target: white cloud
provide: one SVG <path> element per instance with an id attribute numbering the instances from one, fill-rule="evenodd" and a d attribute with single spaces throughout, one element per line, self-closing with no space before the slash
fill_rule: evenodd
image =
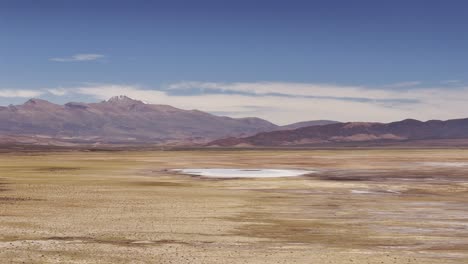
<path id="1" fill-rule="evenodd" d="M 53 95 L 58 96 L 63 96 L 68 94 L 69 92 L 69 90 L 64 88 L 53 88 L 49 89 L 46 89 L 46 91 Z"/>
<path id="2" fill-rule="evenodd" d="M 27 90 L 9 89 L 1 89 L 0 92 L 0 97 L 11 98 L 28 98 L 37 97 L 43 94 L 43 92 L 38 90 Z"/>
<path id="3" fill-rule="evenodd" d="M 76 54 L 69 57 L 60 57 L 52 58 L 48 59 L 51 61 L 58 62 L 74 62 L 91 61 L 98 60 L 104 58 L 105 56 L 101 54 Z"/>

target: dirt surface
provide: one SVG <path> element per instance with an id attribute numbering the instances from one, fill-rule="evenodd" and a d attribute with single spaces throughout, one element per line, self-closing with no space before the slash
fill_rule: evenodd
<path id="1" fill-rule="evenodd" d="M 468 263 L 468 150 L 332 150 L 194 151 L 15 153 L 0 154 L 0 263 L 319 263 L 422 263 Z M 178 174 L 169 170 L 180 168 L 265 168 L 318 170 L 316 174 L 300 177 L 255 179 L 207 179 Z"/>

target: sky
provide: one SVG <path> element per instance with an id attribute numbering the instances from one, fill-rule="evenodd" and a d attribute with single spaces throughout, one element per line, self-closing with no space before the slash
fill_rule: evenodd
<path id="1" fill-rule="evenodd" d="M 184 109 L 197 109 L 215 114 L 236 117 L 257 116 L 279 124 L 318 119 L 388 122 L 409 118 L 424 120 L 468 117 L 468 0 L 394 0 L 390 1 L 366 0 L 311 0 L 307 1 L 289 0 L 186 0 L 156 1 L 130 0 L 126 1 L 86 0 L 0 0 L 0 105 L 20 104 L 33 97 L 61 104 L 71 101 L 96 102 L 118 95 L 124 95 L 150 103 L 167 104 Z"/>

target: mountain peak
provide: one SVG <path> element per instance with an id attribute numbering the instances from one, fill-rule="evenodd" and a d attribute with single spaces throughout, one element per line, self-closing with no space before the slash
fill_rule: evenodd
<path id="1" fill-rule="evenodd" d="M 46 100 L 34 98 L 33 98 L 31 99 L 30 99 L 23 104 L 23 106 L 27 107 L 31 107 L 35 108 L 38 107 L 42 108 L 46 107 L 50 108 L 51 107 L 57 107 L 58 105 L 52 103 Z"/>
<path id="2" fill-rule="evenodd" d="M 51 103 L 45 100 L 36 98 L 31 98 L 33 99 L 30 99 L 23 104 L 27 105 L 31 105 L 46 104 L 51 104 Z"/>
<path id="3" fill-rule="evenodd" d="M 143 102 L 142 101 L 133 99 L 124 95 L 120 95 L 118 96 L 114 96 L 109 99 L 106 101 L 104 102 L 110 103 L 127 104 L 135 104 L 133 103 L 143 104 Z"/>

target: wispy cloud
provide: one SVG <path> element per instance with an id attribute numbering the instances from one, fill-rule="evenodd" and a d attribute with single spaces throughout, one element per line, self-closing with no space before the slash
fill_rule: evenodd
<path id="1" fill-rule="evenodd" d="M 0 97 L 9 98 L 28 98 L 37 97 L 43 94 L 43 91 L 37 90 L 28 90 L 8 89 L 0 89 Z"/>
<path id="2" fill-rule="evenodd" d="M 224 93 L 237 93 L 249 95 L 297 97 L 324 99 L 352 100 L 359 101 L 407 101 L 408 99 L 404 91 L 395 91 L 391 89 L 375 88 L 371 88 L 363 86 L 353 86 L 322 84 L 300 83 L 268 82 L 262 82 L 242 83 L 244 82 L 230 83 L 200 82 L 179 82 L 168 86 L 168 91 L 181 90 L 189 91 L 197 88 L 200 92 L 207 93 L 219 92 Z"/>
<path id="3" fill-rule="evenodd" d="M 446 80 L 439 82 L 442 84 L 452 84 L 456 85 L 462 83 L 460 80 Z"/>
<path id="4" fill-rule="evenodd" d="M 386 87 L 401 88 L 412 87 L 417 86 L 422 84 L 422 82 L 418 81 L 408 81 L 406 82 L 400 82 L 387 85 L 386 86 Z"/>
<path id="5" fill-rule="evenodd" d="M 68 89 L 62 88 L 53 88 L 49 89 L 46 89 L 46 91 L 53 95 L 58 96 L 63 96 L 69 93 L 70 91 Z"/>
<path id="6" fill-rule="evenodd" d="M 104 55 L 100 54 L 94 54 L 88 53 L 90 54 L 76 54 L 69 57 L 57 57 L 48 59 L 51 61 L 58 62 L 76 62 L 93 61 L 101 59 L 105 57 Z"/>

